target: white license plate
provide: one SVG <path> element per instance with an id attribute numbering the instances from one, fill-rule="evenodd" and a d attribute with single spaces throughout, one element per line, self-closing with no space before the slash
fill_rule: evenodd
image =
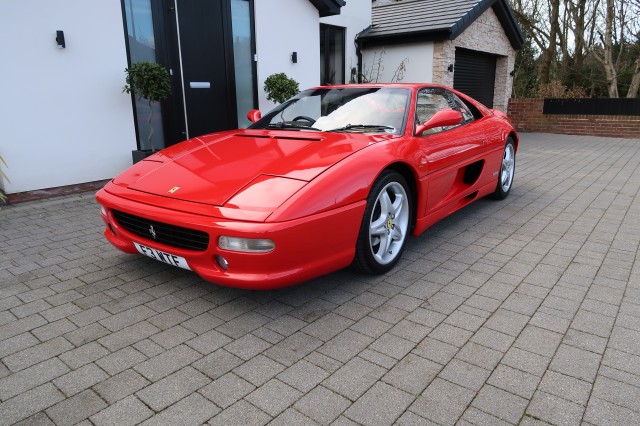
<path id="1" fill-rule="evenodd" d="M 142 254 L 146 256 L 164 263 L 174 266 L 189 270 L 191 270 L 185 258 L 180 256 L 175 255 L 152 248 L 143 245 L 135 242 L 133 242 L 137 250 Z"/>

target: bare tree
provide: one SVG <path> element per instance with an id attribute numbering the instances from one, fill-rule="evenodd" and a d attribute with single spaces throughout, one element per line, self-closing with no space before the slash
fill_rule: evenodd
<path id="1" fill-rule="evenodd" d="M 626 97 L 629 98 L 635 98 L 638 94 L 640 87 L 640 56 L 635 63 L 636 64 L 634 72 L 632 78 Z"/>
<path id="2" fill-rule="evenodd" d="M 544 86 L 559 80 L 567 88 L 582 86 L 591 88 L 591 95 L 607 93 L 609 97 L 620 97 L 620 87 L 624 87 L 627 97 L 636 97 L 640 89 L 640 18 L 640 0 L 511 0 L 515 14 L 525 33 L 531 41 L 534 52 L 533 60 L 537 61 L 539 71 L 534 79 Z"/>
<path id="3" fill-rule="evenodd" d="M 547 47 L 543 51 L 541 69 L 541 82 L 547 85 L 550 81 L 550 72 L 552 63 L 556 57 L 556 46 L 559 30 L 559 12 L 560 0 L 550 0 L 550 11 L 549 20 L 550 28 Z"/>

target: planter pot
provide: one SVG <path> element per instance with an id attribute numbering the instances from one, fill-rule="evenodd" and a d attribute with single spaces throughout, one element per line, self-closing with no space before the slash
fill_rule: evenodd
<path id="1" fill-rule="evenodd" d="M 146 150 L 133 150 L 132 153 L 132 158 L 133 164 L 143 160 L 144 159 L 158 151 Z"/>

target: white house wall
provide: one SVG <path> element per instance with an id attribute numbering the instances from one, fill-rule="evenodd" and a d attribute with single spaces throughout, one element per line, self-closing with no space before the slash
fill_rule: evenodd
<path id="1" fill-rule="evenodd" d="M 339 15 L 320 18 L 320 23 L 342 27 L 346 28 L 345 35 L 345 82 L 349 82 L 352 68 L 357 68 L 358 60 L 354 41 L 357 34 L 366 28 L 371 24 L 371 0 L 348 0 L 346 5 L 342 7 Z"/>
<path id="2" fill-rule="evenodd" d="M 51 0 L 3 1 L 0 22 L 0 40 L 2 40 L 3 64 L 0 68 L 0 90 L 3 100 L 0 104 L 2 135 L 0 139 L 0 154 L 8 164 L 7 174 L 11 181 L 3 183 L 6 193 L 13 193 L 94 181 L 111 178 L 131 164 L 131 150 L 137 149 L 130 96 L 122 93 L 127 62 L 120 1 Z M 66 41 L 66 49 L 59 49 L 55 41 L 56 30 L 63 30 Z"/>
<path id="3" fill-rule="evenodd" d="M 301 90 L 318 85 L 320 77 L 319 72 L 320 63 L 319 50 L 319 12 L 309 1 L 293 0 L 255 0 L 255 32 L 257 56 L 257 77 L 259 108 L 263 113 L 273 108 L 275 104 L 267 99 L 263 89 L 265 79 L 271 74 L 283 72 L 298 82 Z M 292 63 L 291 58 L 292 52 L 297 52 L 297 63 Z"/>
<path id="4" fill-rule="evenodd" d="M 364 76 L 373 82 L 432 83 L 433 57 L 433 50 L 434 46 L 433 42 L 421 42 L 393 46 L 373 47 L 362 51 L 363 57 L 363 64 L 362 71 Z M 404 64 L 404 72 L 399 69 L 401 64 Z"/>

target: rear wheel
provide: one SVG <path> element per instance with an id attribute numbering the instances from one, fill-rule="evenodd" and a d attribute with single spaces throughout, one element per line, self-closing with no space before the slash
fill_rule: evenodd
<path id="1" fill-rule="evenodd" d="M 385 170 L 374 183 L 367 200 L 367 204 L 356 245 L 356 255 L 354 261 L 354 266 L 365 273 L 376 274 L 384 273 L 392 269 L 398 261 L 405 247 L 411 222 L 411 200 L 409 187 L 404 177 L 397 172 L 390 170 Z"/>
<path id="2" fill-rule="evenodd" d="M 512 187 L 515 169 L 515 145 L 513 139 L 509 137 L 505 145 L 502 162 L 497 185 L 495 192 L 493 193 L 493 197 L 497 199 L 503 199 L 507 197 Z"/>

